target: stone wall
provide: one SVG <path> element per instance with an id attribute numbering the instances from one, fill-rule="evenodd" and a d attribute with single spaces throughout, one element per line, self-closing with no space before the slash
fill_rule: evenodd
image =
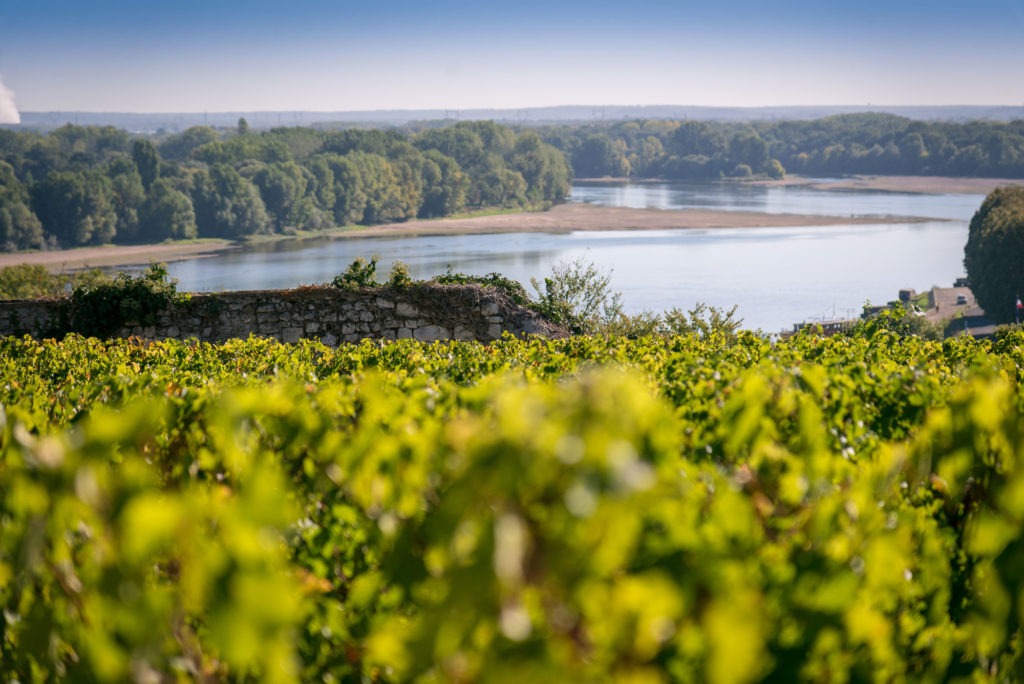
<path id="1" fill-rule="evenodd" d="M 114 336 L 136 336 L 149 339 L 173 338 L 217 342 L 254 335 L 292 342 L 302 339 L 319 339 L 332 347 L 341 342 L 355 342 L 365 338 L 397 339 L 410 338 L 425 341 L 452 339 L 487 341 L 497 339 L 506 331 L 516 335 L 531 334 L 562 336 L 566 332 L 528 309 L 517 306 L 500 291 L 475 285 L 416 285 L 399 288 L 379 288 L 345 291 L 329 287 L 313 287 L 282 291 L 257 291 L 192 294 L 189 300 L 157 314 L 155 324 L 147 326 L 132 325 L 121 329 Z M 31 335 L 38 338 L 60 336 L 67 332 L 61 312 L 66 303 L 58 300 L 0 302 L 0 335 Z"/>

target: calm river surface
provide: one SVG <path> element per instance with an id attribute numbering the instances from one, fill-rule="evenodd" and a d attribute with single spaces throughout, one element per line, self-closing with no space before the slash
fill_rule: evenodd
<path id="1" fill-rule="evenodd" d="M 556 263 L 581 257 L 611 272 L 612 288 L 622 292 L 627 311 L 691 308 L 697 302 L 728 308 L 735 304 L 746 327 L 776 332 L 800 321 L 857 315 L 865 302 L 881 303 L 896 298 L 899 288 L 927 289 L 934 285 L 950 286 L 964 271 L 962 261 L 968 221 L 984 199 L 982 195 L 938 195 L 721 184 L 576 184 L 570 200 L 604 205 L 672 209 L 695 207 L 764 212 L 894 217 L 892 224 L 782 228 L 589 232 L 553 235 L 534 233 L 436 237 L 317 239 L 272 244 L 212 257 L 169 264 L 169 270 L 183 292 L 282 288 L 328 282 L 358 256 L 380 255 L 382 278 L 396 259 L 406 262 L 414 278 L 426 278 L 448 269 L 479 274 L 498 272 L 529 285 L 531 277 L 543 278 Z M 922 216 L 945 220 L 920 223 L 899 223 L 900 216 Z"/>

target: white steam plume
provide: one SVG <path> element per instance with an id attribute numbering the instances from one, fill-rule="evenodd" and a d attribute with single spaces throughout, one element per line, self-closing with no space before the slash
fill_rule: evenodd
<path id="1" fill-rule="evenodd" d="M 20 115 L 14 100 L 14 93 L 5 86 L 0 79 L 0 124 L 19 124 L 21 121 Z"/>

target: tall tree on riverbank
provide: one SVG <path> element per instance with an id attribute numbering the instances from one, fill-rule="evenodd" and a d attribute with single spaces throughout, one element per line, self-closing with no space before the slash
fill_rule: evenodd
<path id="1" fill-rule="evenodd" d="M 423 218 L 441 217 L 461 211 L 465 205 L 469 180 L 453 159 L 435 150 L 429 150 L 424 153 L 424 161 L 421 172 L 424 180 L 424 194 L 419 216 Z"/>
<path id="2" fill-rule="evenodd" d="M 138 170 L 144 188 L 148 191 L 153 183 L 159 176 L 159 156 L 155 147 L 152 142 L 146 139 L 138 139 L 133 142 L 132 151 L 132 156 Z"/>
<path id="3" fill-rule="evenodd" d="M 44 181 L 35 186 L 33 194 L 33 207 L 47 233 L 56 238 L 62 248 L 109 243 L 116 234 L 117 216 L 112 199 L 113 190 L 111 180 L 98 170 L 81 172 L 51 172 Z"/>
<path id="4" fill-rule="evenodd" d="M 296 210 L 305 194 L 307 182 L 300 167 L 293 161 L 271 163 L 258 168 L 251 176 L 251 180 L 257 188 L 277 231 L 281 232 L 296 223 Z"/>
<path id="5" fill-rule="evenodd" d="M 110 181 L 111 199 L 117 218 L 115 238 L 120 242 L 138 241 L 139 223 L 139 211 L 146 198 L 146 188 L 136 165 L 130 157 L 122 156 L 112 160 L 103 167 L 102 172 Z"/>
<path id="6" fill-rule="evenodd" d="M 256 187 L 233 168 L 225 164 L 215 164 L 210 170 L 196 175 L 192 198 L 200 236 L 211 237 L 239 238 L 269 232 L 271 224 L 263 201 Z"/>
<path id="7" fill-rule="evenodd" d="M 989 318 L 1000 323 L 1010 323 L 1016 320 L 1018 298 L 1024 294 L 1024 187 L 1003 187 L 990 193 L 971 221 L 964 262 L 973 293 Z"/>
<path id="8" fill-rule="evenodd" d="M 152 186 L 140 213 L 140 238 L 147 242 L 155 242 L 170 239 L 188 239 L 197 237 L 196 218 L 192 202 L 189 196 L 177 190 L 168 179 L 158 179 Z"/>
<path id="9" fill-rule="evenodd" d="M 600 134 L 587 136 L 572 152 L 571 157 L 573 169 L 576 176 L 584 178 L 617 177 L 625 177 L 630 175 L 630 164 L 625 155 L 625 144 L 621 141 L 614 141 L 608 135 Z"/>
<path id="10" fill-rule="evenodd" d="M 30 198 L 27 188 L 16 178 L 12 166 L 0 160 L 0 251 L 12 251 L 42 247 L 44 243 L 42 227 L 40 221 L 30 208 Z"/>

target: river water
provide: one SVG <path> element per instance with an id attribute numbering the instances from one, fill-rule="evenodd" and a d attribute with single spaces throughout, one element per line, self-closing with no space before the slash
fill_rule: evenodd
<path id="1" fill-rule="evenodd" d="M 687 309 L 700 302 L 727 309 L 736 304 L 745 327 L 774 332 L 801 322 L 857 315 L 865 303 L 882 303 L 896 298 L 899 288 L 927 289 L 935 285 L 949 286 L 964 273 L 962 261 L 968 221 L 984 199 L 982 195 L 943 194 L 937 195 L 868 191 L 819 190 L 805 187 L 768 187 L 744 184 L 575 184 L 570 200 L 604 205 L 672 209 L 692 207 L 784 213 L 895 217 L 887 224 L 781 228 L 699 229 L 551 234 L 536 233 L 402 238 L 375 237 L 286 241 L 168 265 L 183 292 L 283 288 L 328 282 L 357 257 L 381 256 L 378 269 L 385 277 L 393 260 L 406 262 L 414 278 L 427 278 L 448 270 L 480 274 L 498 272 L 529 285 L 531 278 L 543 278 L 557 263 L 582 257 L 611 274 L 612 288 L 621 292 L 627 311 Z M 918 223 L 899 222 L 908 215 L 943 219 Z"/>

